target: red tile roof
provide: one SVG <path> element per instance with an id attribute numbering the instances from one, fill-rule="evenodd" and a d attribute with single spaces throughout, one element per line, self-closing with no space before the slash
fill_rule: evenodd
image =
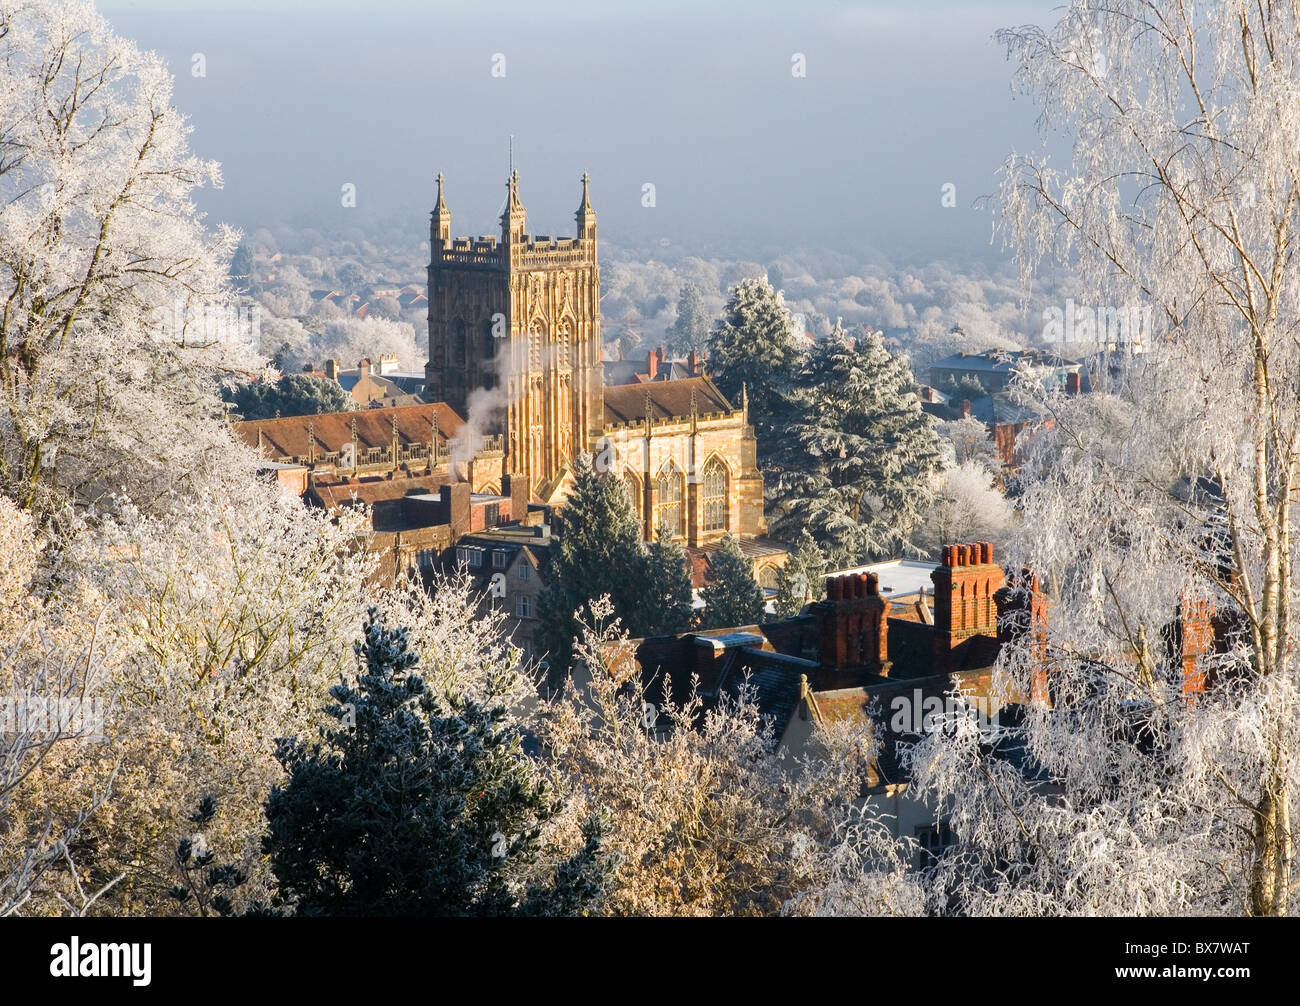
<path id="1" fill-rule="evenodd" d="M 308 429 L 314 434 L 317 454 L 336 452 L 352 440 L 352 423 L 356 423 L 357 439 L 359 449 L 391 445 L 393 433 L 393 422 L 396 418 L 399 443 L 404 446 L 428 443 L 432 430 L 432 419 L 436 415 L 440 442 L 444 443 L 464 426 L 464 420 L 444 402 L 385 408 L 363 409 L 346 412 L 239 422 L 233 425 L 235 434 L 256 449 L 261 434 L 263 455 L 271 458 L 304 456 L 308 454 Z"/>

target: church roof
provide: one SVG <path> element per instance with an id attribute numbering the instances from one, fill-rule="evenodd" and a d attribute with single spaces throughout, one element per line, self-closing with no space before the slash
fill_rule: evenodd
<path id="1" fill-rule="evenodd" d="M 703 376 L 670 381 L 659 381 L 640 384 L 608 387 L 604 388 L 604 412 L 606 425 L 637 423 L 645 421 L 648 397 L 654 420 L 690 417 L 692 410 L 692 391 L 695 396 L 695 409 L 698 414 L 733 412 L 733 407 L 709 377 Z"/>
<path id="2" fill-rule="evenodd" d="M 317 453 L 336 452 L 352 440 L 352 425 L 355 421 L 358 448 L 389 447 L 393 437 L 393 424 L 396 419 L 399 443 L 404 446 L 420 443 L 428 444 L 432 429 L 432 420 L 436 415 L 440 443 L 444 443 L 464 426 L 464 421 L 446 402 L 385 408 L 361 409 L 355 411 L 239 422 L 232 424 L 236 435 L 256 449 L 260 431 L 263 454 L 269 457 L 294 457 L 308 455 L 308 428 L 315 436 Z"/>

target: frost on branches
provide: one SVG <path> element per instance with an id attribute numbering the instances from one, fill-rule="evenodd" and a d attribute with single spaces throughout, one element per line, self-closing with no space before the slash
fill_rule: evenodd
<path id="1" fill-rule="evenodd" d="M 614 915 L 828 914 L 855 909 L 874 914 L 912 914 L 920 909 L 919 888 L 905 875 L 906 853 L 872 814 L 852 808 L 875 749 L 871 738 L 858 729 L 825 736 L 825 750 L 798 761 L 775 748 L 770 725 L 760 715 L 748 688 L 706 712 L 698 695 L 678 705 L 643 687 L 629 643 L 603 597 L 578 614 L 583 629 L 574 654 L 584 673 L 538 715 L 548 768 L 571 801 L 556 825 L 567 828 L 571 847 L 580 842 L 579 822 L 602 807 L 608 816 L 607 844 L 616 862 L 599 910 Z"/>
<path id="2" fill-rule="evenodd" d="M 1048 586 L 1051 606 L 1043 639 L 1031 635 L 1003 659 L 1006 682 L 1023 695 L 1033 694 L 1041 668 L 1052 705 L 1036 704 L 1000 741 L 1019 748 L 1030 776 L 994 760 L 970 731 L 931 738 L 914 753 L 918 790 L 949 808 L 957 843 L 936 868 L 936 898 L 977 913 L 1212 913 L 1286 914 L 1295 881 L 1292 802 L 1300 748 L 1292 537 L 1300 426 L 1299 267 L 1291 248 L 1300 214 L 1300 182 L 1293 153 L 1300 145 L 1300 24 L 1292 6 L 1189 3 L 1076 3 L 1053 29 L 1021 28 L 1001 32 L 1025 88 L 1041 98 L 1045 125 L 1074 134 L 1073 159 L 1062 170 L 1022 155 L 1007 162 L 1000 225 L 1030 271 L 1046 255 L 1068 265 L 1098 304 L 1152 309 L 1143 355 L 1115 354 L 1107 393 L 1079 398 L 1043 397 L 1056 426 L 1036 439 L 1022 480 L 1023 527 L 1012 561 L 1034 569 Z M 1203 602 L 1214 606 L 1215 649 L 1191 675 L 1168 650 L 1179 605 Z"/>
<path id="3" fill-rule="evenodd" d="M 0 311 L 0 489 L 45 520 L 80 521 L 68 504 L 108 506 L 108 493 L 128 494 L 140 507 L 165 508 L 172 493 L 231 474 L 230 439 L 211 391 L 222 372 L 259 369 L 251 321 L 226 286 L 226 267 L 237 236 L 226 227 L 208 233 L 190 199 L 195 187 L 221 184 L 218 166 L 189 152 L 187 121 L 172 107 L 172 79 L 159 57 L 117 36 L 88 3 L 19 5 L 0 14 Z"/>

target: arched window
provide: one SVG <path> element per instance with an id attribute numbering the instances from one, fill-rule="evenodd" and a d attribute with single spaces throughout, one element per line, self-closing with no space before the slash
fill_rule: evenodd
<path id="1" fill-rule="evenodd" d="M 545 340 L 545 324 L 539 317 L 531 323 L 528 333 L 528 371 L 533 372 L 540 372 L 542 368 L 543 348 Z"/>
<path id="2" fill-rule="evenodd" d="M 681 471 L 670 461 L 660 474 L 657 481 L 659 498 L 656 516 L 656 531 L 666 530 L 668 534 L 677 537 L 683 535 L 685 529 L 684 522 L 685 511 L 684 504 L 684 478 Z"/>
<path id="3" fill-rule="evenodd" d="M 759 585 L 765 589 L 774 590 L 778 589 L 778 571 L 776 565 L 768 564 L 759 568 L 756 579 Z"/>
<path id="4" fill-rule="evenodd" d="M 626 488 L 630 499 L 632 512 L 640 523 L 642 519 L 643 494 L 639 478 L 633 473 L 629 471 L 624 476 Z"/>
<path id="5" fill-rule="evenodd" d="M 556 326 L 552 337 L 555 368 L 562 371 L 568 370 L 571 364 L 570 353 L 571 332 L 570 325 L 567 319 L 562 319 Z"/>
<path id="6" fill-rule="evenodd" d="M 725 466 L 719 458 L 714 455 L 706 464 L 703 470 L 703 528 L 705 532 L 727 530 L 729 526 L 728 487 L 728 474 Z"/>

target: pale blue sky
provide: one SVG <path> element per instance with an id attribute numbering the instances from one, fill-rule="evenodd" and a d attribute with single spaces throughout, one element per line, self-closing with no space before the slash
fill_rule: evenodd
<path id="1" fill-rule="evenodd" d="M 874 246 L 894 258 L 988 256 L 989 218 L 971 204 L 995 188 L 997 167 L 1011 149 L 1037 145 L 1033 105 L 1010 94 L 1010 67 L 990 36 L 999 26 L 1052 19 L 1051 3 L 665 3 L 621 5 L 589 0 L 493 2 L 209 2 L 104 0 L 99 6 L 121 31 L 165 56 L 177 77 L 176 101 L 192 118 L 196 152 L 223 162 L 226 188 L 201 200 L 210 215 L 245 228 L 288 218 L 319 225 L 428 215 L 434 174 L 444 171 L 455 233 L 493 231 L 506 173 L 506 136 L 515 133 L 522 194 L 534 233 L 571 233 L 582 171 L 590 171 L 602 235 L 624 244 L 686 243 L 715 255 L 817 243 L 852 251 Z M 338 191 L 345 181 L 357 185 L 358 208 L 341 208 Z M 957 186 L 957 208 L 940 205 L 944 183 Z M 807 76 L 791 76 L 794 53 L 806 57 Z M 491 75 L 495 53 L 505 55 L 506 77 Z M 191 75 L 195 52 L 206 59 L 206 77 Z M 656 207 L 642 206 L 644 184 L 655 185 Z"/>

